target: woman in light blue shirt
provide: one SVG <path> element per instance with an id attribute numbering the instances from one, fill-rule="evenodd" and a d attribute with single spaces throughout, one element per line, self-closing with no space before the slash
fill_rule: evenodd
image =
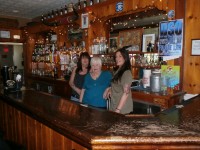
<path id="1" fill-rule="evenodd" d="M 90 63 L 91 65 L 91 71 L 85 77 L 85 78 L 82 90 L 81 91 L 80 98 L 80 102 L 96 107 L 106 108 L 107 103 L 105 98 L 104 100 L 103 96 L 104 92 L 110 85 L 112 77 L 111 73 L 108 71 L 103 71 L 101 70 L 102 66 L 102 62 L 100 57 L 95 56 L 95 57 L 92 58 Z"/>

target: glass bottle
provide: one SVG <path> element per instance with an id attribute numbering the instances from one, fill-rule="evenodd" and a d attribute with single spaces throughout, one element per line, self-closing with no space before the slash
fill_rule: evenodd
<path id="1" fill-rule="evenodd" d="M 35 52 L 33 50 L 32 56 L 32 60 L 34 63 L 35 59 Z"/>
<path id="2" fill-rule="evenodd" d="M 59 14 L 59 10 L 57 9 L 56 8 L 55 16 L 58 16 Z"/>
<path id="3" fill-rule="evenodd" d="M 65 5 L 64 12 L 64 14 L 67 14 L 68 13 L 67 6 L 68 5 Z"/>
<path id="4" fill-rule="evenodd" d="M 47 16 L 47 19 L 50 19 L 51 17 L 50 11 Z"/>
<path id="5" fill-rule="evenodd" d="M 60 11 L 60 15 L 63 15 L 63 8 L 61 7 Z"/>
<path id="6" fill-rule="evenodd" d="M 81 4 L 80 0 L 78 2 L 78 9 L 81 9 Z"/>
<path id="7" fill-rule="evenodd" d="M 90 6 L 93 5 L 93 0 L 90 0 Z"/>
<path id="8" fill-rule="evenodd" d="M 52 11 L 51 16 L 51 18 L 54 18 L 55 14 L 53 9 Z"/>
<path id="9" fill-rule="evenodd" d="M 84 0 L 83 7 L 87 7 L 87 2 L 88 1 Z"/>
<path id="10" fill-rule="evenodd" d="M 56 64 L 54 67 L 53 73 L 54 71 L 53 75 L 54 73 L 54 78 L 57 79 L 58 77 L 58 70 Z"/>

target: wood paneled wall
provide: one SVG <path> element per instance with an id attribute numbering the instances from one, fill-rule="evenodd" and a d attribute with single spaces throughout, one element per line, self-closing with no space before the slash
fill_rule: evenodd
<path id="1" fill-rule="evenodd" d="M 89 12 L 89 19 L 90 24 L 88 29 L 85 29 L 89 36 L 85 36 L 84 39 L 86 43 L 87 50 L 89 51 L 89 47 L 92 43 L 94 38 L 98 36 L 106 36 L 108 39 L 109 32 L 108 27 L 104 24 L 107 19 L 117 16 L 121 16 L 128 13 L 132 13 L 136 12 L 141 11 L 148 7 L 156 7 L 162 10 L 175 10 L 176 19 L 180 19 L 183 18 L 185 22 L 184 27 L 184 33 L 183 54 L 182 58 L 171 61 L 169 61 L 168 64 L 173 65 L 181 65 L 181 85 L 182 85 L 181 89 L 188 93 L 200 93 L 200 56 L 191 56 L 191 39 L 200 39 L 200 30 L 198 29 L 200 25 L 199 12 L 200 14 L 200 0 L 161 0 L 163 1 L 157 0 L 124 0 L 124 11 L 119 13 L 115 12 L 116 2 L 121 0 L 110 0 L 90 7 L 84 10 L 79 12 L 80 14 L 84 12 Z M 32 46 L 35 41 L 28 40 L 25 47 L 27 53 L 26 54 L 26 72 L 30 72 L 31 50 L 33 46 Z M 51 29 L 43 24 L 39 24 L 28 28 L 29 35 Z M 61 45 L 67 40 L 67 36 L 65 35 L 59 38 L 60 40 L 58 44 Z M 101 20 L 93 23 L 90 22 L 93 16 Z M 66 24 L 61 27 L 60 26 L 56 29 L 52 29 L 59 32 L 60 28 L 66 28 Z M 77 23 L 80 24 L 80 17 Z"/>
<path id="2" fill-rule="evenodd" d="M 88 149 L 84 147 L 71 140 L 55 131 L 43 124 L 35 120 L 28 116 L 11 106 L 7 104 L 2 101 L 0 101 L 0 130 L 4 131 L 4 138 L 25 146 L 27 150 L 86 150 Z"/>
<path id="3" fill-rule="evenodd" d="M 200 94 L 200 56 L 192 56 L 191 53 L 191 40 L 194 39 L 200 39 L 200 28 L 199 30 L 200 24 L 200 15 L 199 17 L 200 11 L 200 0 L 185 0 L 185 13 L 186 11 L 185 18 L 185 41 L 184 58 L 184 62 L 183 88 L 186 92 L 195 94 L 196 93 Z"/>

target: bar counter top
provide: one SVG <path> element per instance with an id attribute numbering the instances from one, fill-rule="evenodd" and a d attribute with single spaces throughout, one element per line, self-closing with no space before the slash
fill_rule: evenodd
<path id="1" fill-rule="evenodd" d="M 157 147 L 164 146 L 168 146 L 168 149 L 176 147 L 179 148 L 196 149 L 200 149 L 200 96 L 198 96 L 157 114 L 154 116 L 145 117 L 144 115 L 139 116 L 137 115 L 124 115 L 109 111 L 91 107 L 87 107 L 79 103 L 70 101 L 61 97 L 32 90 L 26 90 L 7 94 L 0 93 L 0 99 L 4 102 L 12 106 L 63 135 L 69 138 L 83 146 L 89 149 L 97 149 L 100 147 L 103 149 L 102 145 L 107 146 L 107 148 L 112 145 L 127 145 L 127 149 L 135 145 L 151 145 Z"/>

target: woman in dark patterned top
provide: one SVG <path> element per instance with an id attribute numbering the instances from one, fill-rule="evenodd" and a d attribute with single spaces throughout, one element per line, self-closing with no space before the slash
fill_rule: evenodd
<path id="1" fill-rule="evenodd" d="M 84 81 L 85 76 L 90 70 L 90 54 L 89 56 L 88 52 L 82 52 L 79 58 L 78 64 L 77 62 L 77 67 L 74 68 L 70 77 L 70 79 L 69 84 L 72 89 L 71 100 L 78 101 L 79 101 L 80 94 Z"/>

